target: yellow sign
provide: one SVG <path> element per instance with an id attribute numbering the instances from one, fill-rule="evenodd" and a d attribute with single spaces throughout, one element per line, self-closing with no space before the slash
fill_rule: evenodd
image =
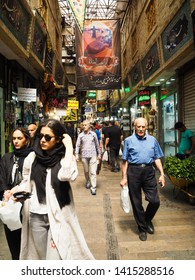
<path id="1" fill-rule="evenodd" d="M 76 109 L 72 109 L 70 110 L 66 110 L 66 116 L 64 117 L 64 121 L 67 122 L 77 121 L 77 110 Z"/>
<path id="2" fill-rule="evenodd" d="M 71 109 L 79 109 L 79 102 L 75 100 L 68 100 L 68 108 Z"/>

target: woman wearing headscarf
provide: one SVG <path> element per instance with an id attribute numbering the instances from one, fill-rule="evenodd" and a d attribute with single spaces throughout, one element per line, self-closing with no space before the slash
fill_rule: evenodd
<path id="1" fill-rule="evenodd" d="M 30 147 L 31 141 L 30 136 L 27 130 L 23 128 L 19 127 L 14 129 L 11 136 L 12 140 L 13 152 L 6 153 L 0 160 L 0 199 L 2 199 L 5 191 L 9 190 L 15 186 L 15 185 L 19 184 L 22 179 L 22 170 L 25 157 L 33 150 Z M 21 234 L 21 229 L 11 231 L 6 225 L 4 225 L 5 233 L 10 252 L 13 260 L 18 260 L 20 252 Z"/>
<path id="2" fill-rule="evenodd" d="M 53 119 L 49 119 L 40 125 L 36 131 L 33 149 L 35 150 L 25 160 L 23 171 L 24 181 L 18 186 L 13 189 L 12 193 L 19 191 L 24 191 L 31 192 L 32 196 L 24 202 L 23 213 L 22 238 L 20 259 L 27 260 L 40 259 L 45 260 L 86 259 L 94 259 L 88 247 L 79 224 L 75 211 L 70 181 L 75 180 L 78 174 L 76 161 L 73 155 L 73 148 L 71 139 L 62 124 L 58 121 Z"/>

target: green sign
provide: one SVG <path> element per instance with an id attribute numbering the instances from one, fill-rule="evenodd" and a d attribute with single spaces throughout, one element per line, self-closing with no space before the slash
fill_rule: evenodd
<path id="1" fill-rule="evenodd" d="M 87 94 L 87 98 L 90 99 L 95 99 L 96 97 L 96 92 L 88 92 Z"/>

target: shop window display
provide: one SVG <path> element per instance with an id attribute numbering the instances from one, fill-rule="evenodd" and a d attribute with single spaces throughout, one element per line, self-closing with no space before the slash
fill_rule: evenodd
<path id="1" fill-rule="evenodd" d="M 163 125 L 164 145 L 164 150 L 165 156 L 175 155 L 176 151 L 174 150 L 176 149 L 175 144 L 175 138 L 176 136 L 174 126 L 176 118 L 175 102 L 174 98 L 174 94 L 173 94 L 164 99 L 163 102 Z"/>

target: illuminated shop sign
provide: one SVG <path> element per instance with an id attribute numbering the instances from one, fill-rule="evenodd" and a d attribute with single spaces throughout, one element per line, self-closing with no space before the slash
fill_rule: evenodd
<path id="1" fill-rule="evenodd" d="M 138 94 L 138 106 L 150 106 L 151 104 L 151 91 L 149 90 L 141 90 L 143 91 L 139 91 Z"/>
<path id="2" fill-rule="evenodd" d="M 90 99 L 96 99 L 96 92 L 88 92 L 87 94 L 87 98 Z"/>

